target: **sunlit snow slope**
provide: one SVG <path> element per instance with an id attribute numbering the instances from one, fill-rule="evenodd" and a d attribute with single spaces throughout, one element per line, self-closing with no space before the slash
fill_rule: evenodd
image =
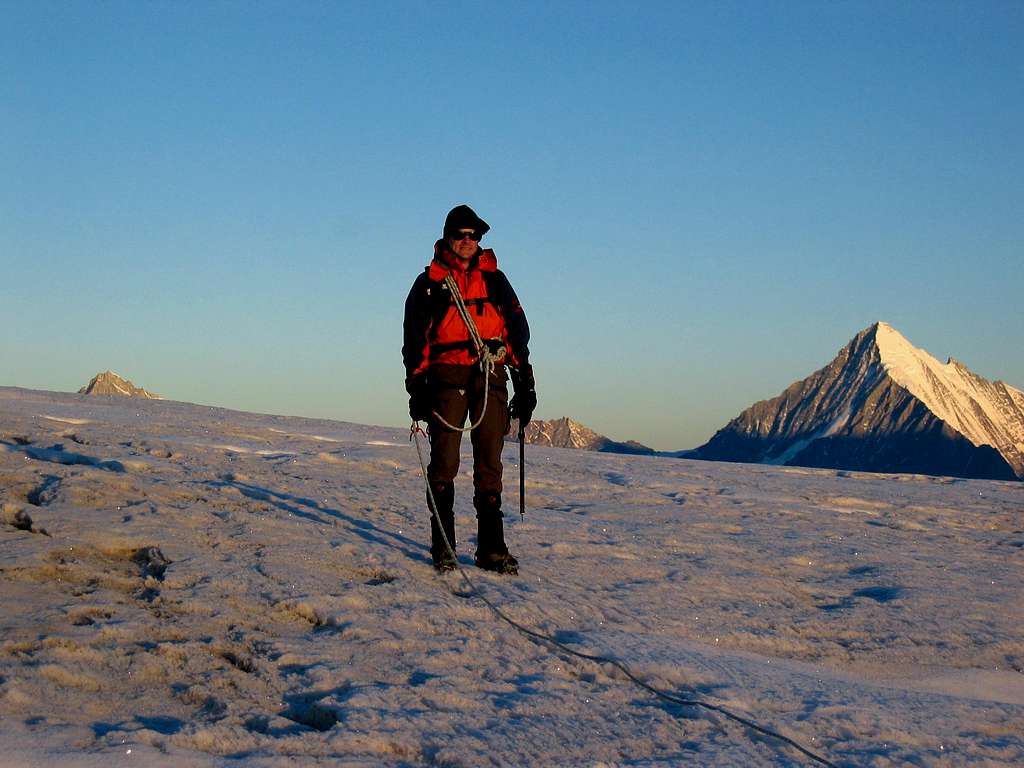
<path id="1" fill-rule="evenodd" d="M 888 324 L 879 322 L 877 326 L 876 337 L 882 365 L 887 374 L 921 401 L 940 419 L 951 426 L 976 446 L 989 445 L 997 449 L 1020 477 L 1024 477 L 1024 393 L 1000 381 L 991 382 L 973 373 L 959 362 L 951 358 L 944 365 L 926 352 L 911 345 L 902 335 Z"/>

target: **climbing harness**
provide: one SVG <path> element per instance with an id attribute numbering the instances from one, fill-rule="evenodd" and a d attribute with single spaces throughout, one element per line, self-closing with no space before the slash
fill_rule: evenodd
<path id="1" fill-rule="evenodd" d="M 458 427 L 449 423 L 435 410 L 433 414 L 443 426 L 453 431 L 468 432 L 478 427 L 485 417 L 487 408 L 488 393 L 490 388 L 490 378 L 496 365 L 504 361 L 506 354 L 505 344 L 499 339 L 483 340 L 469 311 L 453 276 L 449 274 L 444 277 L 444 283 L 452 295 L 456 308 L 468 331 L 473 348 L 479 359 L 479 364 L 484 376 L 484 394 L 480 417 L 476 422 L 467 427 Z M 497 350 L 492 352 L 492 345 Z"/>
<path id="2" fill-rule="evenodd" d="M 551 648 L 590 662 L 609 665 L 620 671 L 630 681 L 638 687 L 665 701 L 681 706 L 696 707 L 716 712 L 763 735 L 776 739 L 792 747 L 808 758 L 828 768 L 839 768 L 836 764 L 804 747 L 793 739 L 760 725 L 753 721 L 730 711 L 721 706 L 697 699 L 686 699 L 662 690 L 642 679 L 624 662 L 608 656 L 584 653 L 573 649 L 551 636 L 524 626 L 510 617 L 488 598 L 476 585 L 459 563 L 452 545 L 449 541 L 441 523 L 433 493 L 427 474 L 427 467 L 418 435 L 427 435 L 415 420 L 410 429 L 410 441 L 414 441 L 427 491 L 431 512 L 436 522 L 446 549 L 455 564 L 455 569 L 466 584 L 471 595 L 477 597 L 500 619 L 525 636 Z"/>

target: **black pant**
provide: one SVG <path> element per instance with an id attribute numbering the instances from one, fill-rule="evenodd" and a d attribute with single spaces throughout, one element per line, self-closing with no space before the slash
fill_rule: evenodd
<path id="1" fill-rule="evenodd" d="M 502 493 L 502 470 L 501 455 L 505 435 L 509 426 L 507 380 L 504 367 L 498 367 L 490 377 L 485 414 L 479 426 L 470 433 L 474 459 L 474 496 Z M 433 407 L 452 426 L 466 427 L 467 414 L 471 424 L 480 419 L 484 403 L 484 375 L 478 366 L 436 365 L 431 367 L 428 374 Z M 440 423 L 435 416 L 430 418 L 429 424 L 431 455 L 428 467 L 428 478 L 433 486 L 438 482 L 453 482 L 459 470 L 462 433 L 449 429 Z"/>

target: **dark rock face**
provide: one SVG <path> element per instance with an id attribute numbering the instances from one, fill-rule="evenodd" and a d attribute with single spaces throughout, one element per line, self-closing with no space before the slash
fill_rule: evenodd
<path id="1" fill-rule="evenodd" d="M 877 339 L 878 323 L 857 335 L 828 366 L 792 385 L 776 398 L 756 403 L 723 428 L 693 454 L 693 458 L 740 462 L 765 463 L 882 472 L 902 472 L 1002 480 L 1018 479 L 1018 474 L 1004 455 L 990 445 L 976 445 L 936 415 L 923 401 L 892 379 L 882 361 Z"/>
<path id="2" fill-rule="evenodd" d="M 595 449 L 600 452 L 614 453 L 634 455 L 655 455 L 657 451 L 638 442 L 631 440 L 623 442 L 614 441 L 604 437 L 604 441 Z"/>
<path id="3" fill-rule="evenodd" d="M 960 436 L 939 436 L 924 434 L 905 434 L 882 437 L 859 439 L 854 437 L 836 436 L 812 442 L 792 463 L 807 467 L 846 468 L 863 471 L 908 473 L 997 480 L 1017 480 L 1012 469 L 995 449 L 987 445 L 975 446 Z"/>

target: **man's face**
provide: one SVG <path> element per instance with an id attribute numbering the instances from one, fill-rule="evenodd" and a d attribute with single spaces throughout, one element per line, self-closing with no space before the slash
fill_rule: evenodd
<path id="1" fill-rule="evenodd" d="M 458 230 L 458 233 L 449 238 L 449 244 L 450 250 L 458 256 L 461 260 L 466 261 L 470 260 L 477 252 L 479 239 L 473 229 L 466 228 Z"/>

